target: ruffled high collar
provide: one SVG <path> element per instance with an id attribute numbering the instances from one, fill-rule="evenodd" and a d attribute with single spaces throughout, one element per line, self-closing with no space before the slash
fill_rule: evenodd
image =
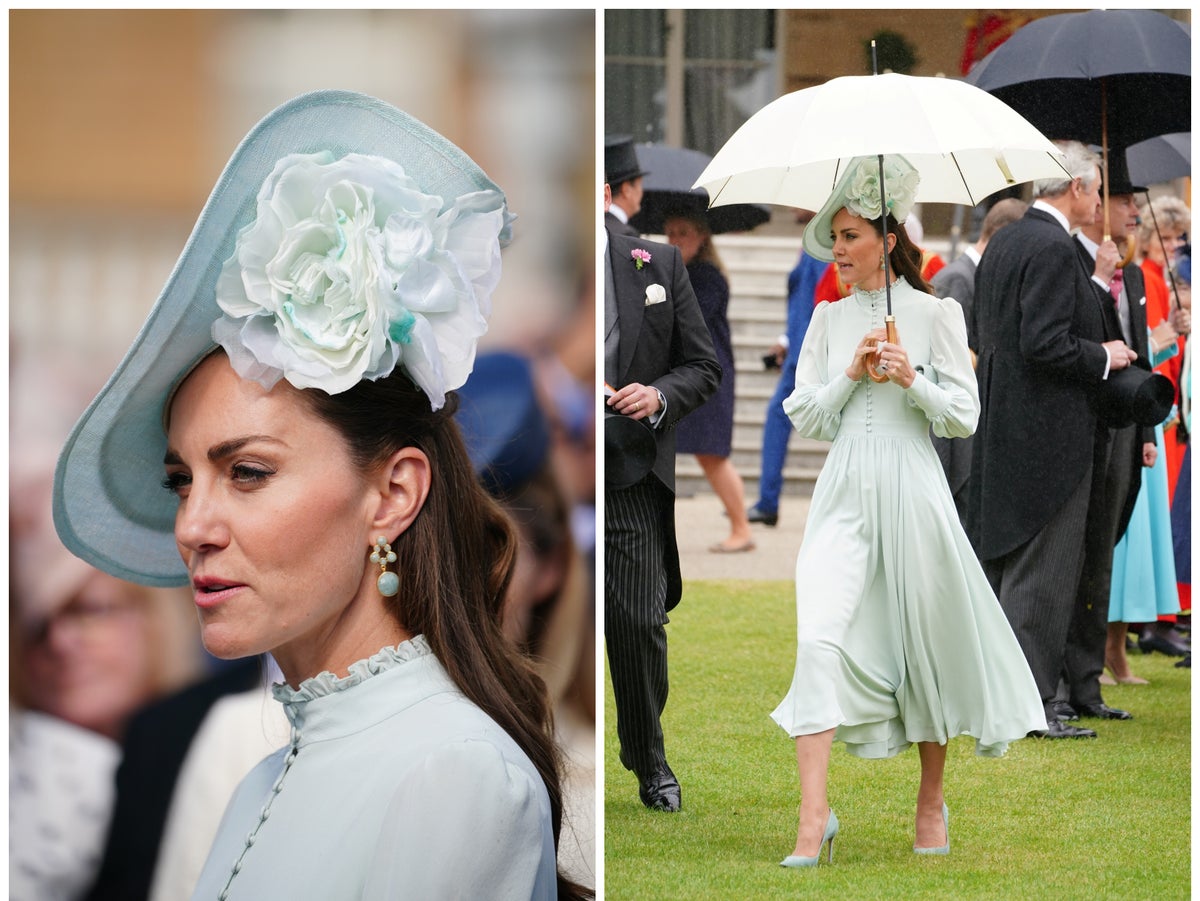
<path id="1" fill-rule="evenodd" d="M 869 302 L 876 302 L 880 300 L 886 299 L 888 287 L 884 286 L 876 290 L 867 290 L 855 287 L 854 292 L 861 298 Z M 903 275 L 898 275 L 891 285 L 893 293 L 901 286 L 909 285 Z"/>
<path id="2" fill-rule="evenodd" d="M 295 690 L 285 683 L 277 683 L 272 686 L 273 697 L 286 706 L 302 704 L 355 687 L 378 674 L 395 668 L 406 662 L 433 653 L 424 635 L 418 635 L 393 647 L 385 647 L 373 656 L 353 663 L 345 677 L 339 677 L 330 672 L 326 671 L 304 681 Z"/>

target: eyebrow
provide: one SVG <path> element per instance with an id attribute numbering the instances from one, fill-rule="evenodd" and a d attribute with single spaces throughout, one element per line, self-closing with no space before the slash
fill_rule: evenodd
<path id="1" fill-rule="evenodd" d="M 209 461 L 215 463 L 236 453 L 248 444 L 263 442 L 282 445 L 284 443 L 278 439 L 267 435 L 250 435 L 229 440 L 215 445 L 208 450 L 206 455 Z M 177 451 L 168 449 L 164 457 L 164 465 L 180 465 L 184 462 Z"/>

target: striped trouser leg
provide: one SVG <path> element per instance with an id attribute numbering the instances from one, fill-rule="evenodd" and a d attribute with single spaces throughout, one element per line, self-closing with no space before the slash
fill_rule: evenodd
<path id="1" fill-rule="evenodd" d="M 617 728 L 623 764 L 641 777 L 647 777 L 666 762 L 660 717 L 667 699 L 668 688 L 665 596 L 667 584 L 664 562 L 664 517 L 672 515 L 672 494 L 652 475 L 630 488 L 605 492 L 605 638 L 617 712 Z"/>
<path id="2" fill-rule="evenodd" d="M 983 567 L 1025 655 L 1049 715 L 1063 671 L 1068 631 L 1073 616 L 1084 563 L 1085 530 L 1092 480 L 1089 470 L 1073 494 L 1032 539 L 1003 557 L 983 562 Z"/>

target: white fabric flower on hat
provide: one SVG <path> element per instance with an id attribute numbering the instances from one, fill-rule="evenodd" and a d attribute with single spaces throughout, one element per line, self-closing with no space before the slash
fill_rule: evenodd
<path id="1" fill-rule="evenodd" d="M 874 220 L 882 216 L 879 163 L 877 158 L 868 158 L 859 162 L 855 171 L 850 175 L 845 188 L 845 207 L 852 213 L 865 219 Z M 912 209 L 919 184 L 919 175 L 916 170 L 893 157 L 885 156 L 883 170 L 886 189 L 886 201 L 888 209 L 898 223 L 904 222 Z"/>
<path id="2" fill-rule="evenodd" d="M 478 339 L 486 332 L 491 296 L 500 275 L 500 246 L 510 223 L 502 194 L 494 190 L 465 194 L 445 205 L 443 198 L 425 193 L 399 164 L 381 157 L 352 153 L 338 160 L 329 152 L 291 155 L 279 161 L 259 192 L 255 219 L 239 233 L 234 254 L 226 261 L 216 287 L 217 301 L 224 314 L 213 326 L 213 339 L 225 349 L 236 372 L 269 388 L 283 377 L 298 388 L 318 388 L 335 395 L 363 380 L 384 377 L 400 364 L 428 396 L 434 410 L 444 405 L 445 393 L 463 385 L 471 371 Z"/>

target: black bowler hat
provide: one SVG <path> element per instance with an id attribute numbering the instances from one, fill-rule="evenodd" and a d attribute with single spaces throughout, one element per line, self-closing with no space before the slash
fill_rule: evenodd
<path id="1" fill-rule="evenodd" d="M 1175 397 L 1175 388 L 1171 381 L 1161 374 L 1147 371 L 1135 365 L 1111 372 L 1101 384 L 1096 399 L 1096 412 L 1101 422 L 1111 428 L 1122 428 L 1134 425 L 1149 427 L 1161 424 L 1169 414 Z"/>
<path id="2" fill-rule="evenodd" d="M 606 137 L 605 144 L 605 182 L 614 187 L 622 183 L 649 174 L 640 168 L 632 136 L 619 135 Z"/>
<path id="3" fill-rule="evenodd" d="M 605 479 L 607 486 L 615 488 L 628 488 L 640 481 L 651 471 L 657 455 L 657 446 L 650 428 L 641 420 L 635 420 L 626 415 L 606 412 L 604 421 L 605 437 Z"/>

